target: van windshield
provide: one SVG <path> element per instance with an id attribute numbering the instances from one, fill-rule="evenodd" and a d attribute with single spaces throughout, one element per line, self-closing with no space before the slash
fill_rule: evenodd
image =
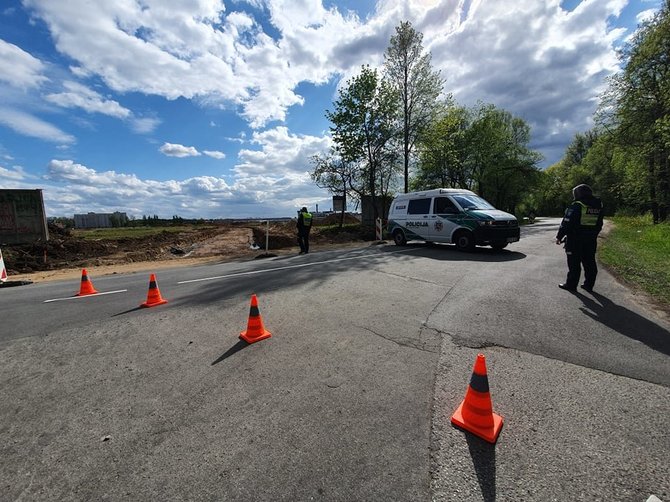
<path id="1" fill-rule="evenodd" d="M 478 196 L 472 195 L 453 195 L 452 198 L 465 210 L 490 210 L 495 209 L 492 205 L 482 198 Z"/>

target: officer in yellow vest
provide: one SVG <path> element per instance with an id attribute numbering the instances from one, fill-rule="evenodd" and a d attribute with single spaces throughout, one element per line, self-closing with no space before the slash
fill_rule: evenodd
<path id="1" fill-rule="evenodd" d="M 598 271 L 595 258 L 597 245 L 597 236 L 603 225 L 603 208 L 601 200 L 593 195 L 591 187 L 585 184 L 580 184 L 572 189 L 574 201 L 567 209 L 556 236 L 556 245 L 565 242 L 565 249 L 567 257 L 568 271 L 566 281 L 558 285 L 562 289 L 575 292 L 580 278 L 582 265 L 584 269 L 584 281 L 581 287 L 590 293 L 593 289 Z"/>
<path id="2" fill-rule="evenodd" d="M 307 254 L 309 251 L 309 234 L 311 229 L 313 217 L 311 213 L 309 213 L 306 207 L 302 207 L 298 214 L 297 228 L 298 234 L 298 242 L 301 250 L 299 254 Z"/>

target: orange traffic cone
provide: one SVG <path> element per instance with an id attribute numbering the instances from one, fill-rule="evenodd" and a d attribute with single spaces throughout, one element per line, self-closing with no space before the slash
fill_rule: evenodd
<path id="1" fill-rule="evenodd" d="M 98 291 L 94 289 L 93 285 L 88 276 L 86 269 L 82 270 L 81 284 L 79 293 L 75 296 L 82 296 L 94 294 L 98 294 Z"/>
<path id="2" fill-rule="evenodd" d="M 462 428 L 491 443 L 495 443 L 503 424 L 503 417 L 492 412 L 492 403 L 489 390 L 485 358 L 484 354 L 478 354 L 473 370 L 471 380 L 466 392 L 465 398 L 451 417 L 451 422 L 455 425 Z"/>
<path id="3" fill-rule="evenodd" d="M 265 329 L 259 310 L 258 305 L 257 298 L 254 293 L 251 298 L 250 314 L 248 320 L 247 330 L 240 333 L 239 337 L 248 343 L 252 343 L 271 337 L 271 333 Z"/>
<path id="4" fill-rule="evenodd" d="M 160 291 L 157 285 L 155 274 L 152 273 L 150 276 L 149 288 L 146 301 L 139 306 L 144 307 L 151 307 L 167 303 L 167 300 L 163 299 L 161 295 Z"/>

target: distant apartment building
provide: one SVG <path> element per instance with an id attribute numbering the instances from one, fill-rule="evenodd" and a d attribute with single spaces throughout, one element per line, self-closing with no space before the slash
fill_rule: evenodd
<path id="1" fill-rule="evenodd" d="M 74 214 L 74 224 L 75 228 L 103 228 L 116 227 L 125 225 L 128 220 L 128 218 L 125 212 L 103 213 L 98 213 L 90 212 L 86 214 Z"/>

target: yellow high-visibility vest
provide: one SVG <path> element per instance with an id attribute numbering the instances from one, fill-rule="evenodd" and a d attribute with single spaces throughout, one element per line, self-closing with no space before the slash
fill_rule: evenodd
<path id="1" fill-rule="evenodd" d="M 592 227 L 596 227 L 601 210 L 601 208 L 597 208 L 589 206 L 584 203 L 580 201 L 575 201 L 582 207 L 581 220 L 581 226 Z"/>

